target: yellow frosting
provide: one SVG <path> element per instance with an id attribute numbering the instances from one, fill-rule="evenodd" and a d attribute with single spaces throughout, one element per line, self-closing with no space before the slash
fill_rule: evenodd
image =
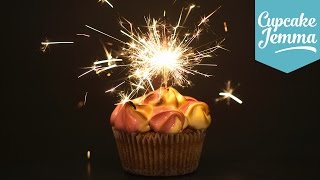
<path id="1" fill-rule="evenodd" d="M 186 101 L 185 97 L 182 95 L 175 89 L 171 87 L 170 87 L 166 89 L 162 88 L 164 89 L 161 93 L 161 95 L 164 100 L 166 105 L 170 105 L 176 107 L 178 107 Z"/>
<path id="2" fill-rule="evenodd" d="M 147 119 L 149 120 L 152 116 L 153 109 L 152 106 L 148 105 L 136 105 L 136 111 L 143 115 Z"/>
<path id="3" fill-rule="evenodd" d="M 189 126 L 194 129 L 205 129 L 210 125 L 211 121 L 211 117 L 209 113 L 209 110 L 208 105 L 202 102 L 195 102 L 191 104 L 190 104 L 184 114 L 187 118 L 189 123 Z"/>
<path id="4" fill-rule="evenodd" d="M 167 133 L 172 134 L 177 133 L 181 131 L 183 129 L 182 124 L 178 117 L 175 118 L 175 123 L 173 125 Z"/>

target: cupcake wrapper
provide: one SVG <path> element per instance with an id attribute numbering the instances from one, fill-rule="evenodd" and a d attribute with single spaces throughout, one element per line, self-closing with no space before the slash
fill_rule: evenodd
<path id="1" fill-rule="evenodd" d="M 171 176 L 187 174 L 192 172 L 197 169 L 205 136 L 205 130 L 193 130 L 189 129 L 177 134 L 161 134 L 153 132 L 142 133 L 129 133 L 113 129 L 113 131 L 117 145 L 121 162 L 124 170 L 130 173 L 135 174 L 149 176 Z"/>

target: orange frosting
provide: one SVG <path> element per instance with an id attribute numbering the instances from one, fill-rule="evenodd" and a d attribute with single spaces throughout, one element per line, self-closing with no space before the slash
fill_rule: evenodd
<path id="1" fill-rule="evenodd" d="M 171 134 L 180 132 L 187 127 L 195 129 L 205 129 L 211 124 L 211 119 L 208 106 L 206 103 L 198 101 L 191 97 L 181 95 L 176 89 L 171 87 L 167 88 L 161 88 L 141 97 L 135 99 L 127 103 L 118 105 L 113 112 L 110 119 L 111 124 L 115 129 L 132 133 L 138 132 L 141 133 L 146 132 L 151 130 L 160 133 L 166 133 Z"/>

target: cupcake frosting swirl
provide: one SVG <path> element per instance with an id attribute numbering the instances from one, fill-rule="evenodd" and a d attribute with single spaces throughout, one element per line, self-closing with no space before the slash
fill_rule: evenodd
<path id="1" fill-rule="evenodd" d="M 150 123 L 151 129 L 155 131 L 155 132 L 164 133 L 170 133 L 168 134 L 176 133 L 180 132 L 183 129 L 187 127 L 188 123 L 184 114 L 178 111 L 172 110 L 170 111 L 166 111 L 159 113 L 155 115 L 150 119 Z"/>
<path id="2" fill-rule="evenodd" d="M 111 123 L 111 125 L 115 127 L 115 129 L 116 129 L 132 133 L 137 132 L 146 132 L 150 130 L 150 128 L 148 120 L 146 116 L 148 114 L 147 111 L 147 107 L 142 110 L 137 109 L 137 107 L 132 103 L 128 102 L 122 105 L 118 105 L 114 111 L 113 112 L 110 119 Z"/>
<path id="3" fill-rule="evenodd" d="M 211 117 L 209 113 L 209 109 L 207 104 L 203 102 L 195 101 L 191 100 L 193 101 L 188 101 L 187 103 L 183 104 L 181 108 L 180 109 L 184 114 L 187 118 L 189 122 L 189 126 L 194 129 L 205 129 L 210 125 L 211 121 Z"/>
<path id="4" fill-rule="evenodd" d="M 145 95 L 124 104 L 118 104 L 111 115 L 110 122 L 115 129 L 132 133 L 138 132 L 143 133 L 151 130 L 160 133 L 174 134 L 180 132 L 187 127 L 194 129 L 205 129 L 210 125 L 211 121 L 208 104 L 198 101 L 191 97 L 181 95 L 176 89 L 170 87 L 168 88 L 160 88 Z"/>

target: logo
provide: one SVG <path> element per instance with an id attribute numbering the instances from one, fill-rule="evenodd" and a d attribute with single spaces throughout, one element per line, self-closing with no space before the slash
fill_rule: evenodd
<path id="1" fill-rule="evenodd" d="M 307 65 L 320 59 L 320 1 L 318 0 L 255 0 L 255 59 L 260 62 L 267 65 L 284 72 L 288 73 Z"/>

